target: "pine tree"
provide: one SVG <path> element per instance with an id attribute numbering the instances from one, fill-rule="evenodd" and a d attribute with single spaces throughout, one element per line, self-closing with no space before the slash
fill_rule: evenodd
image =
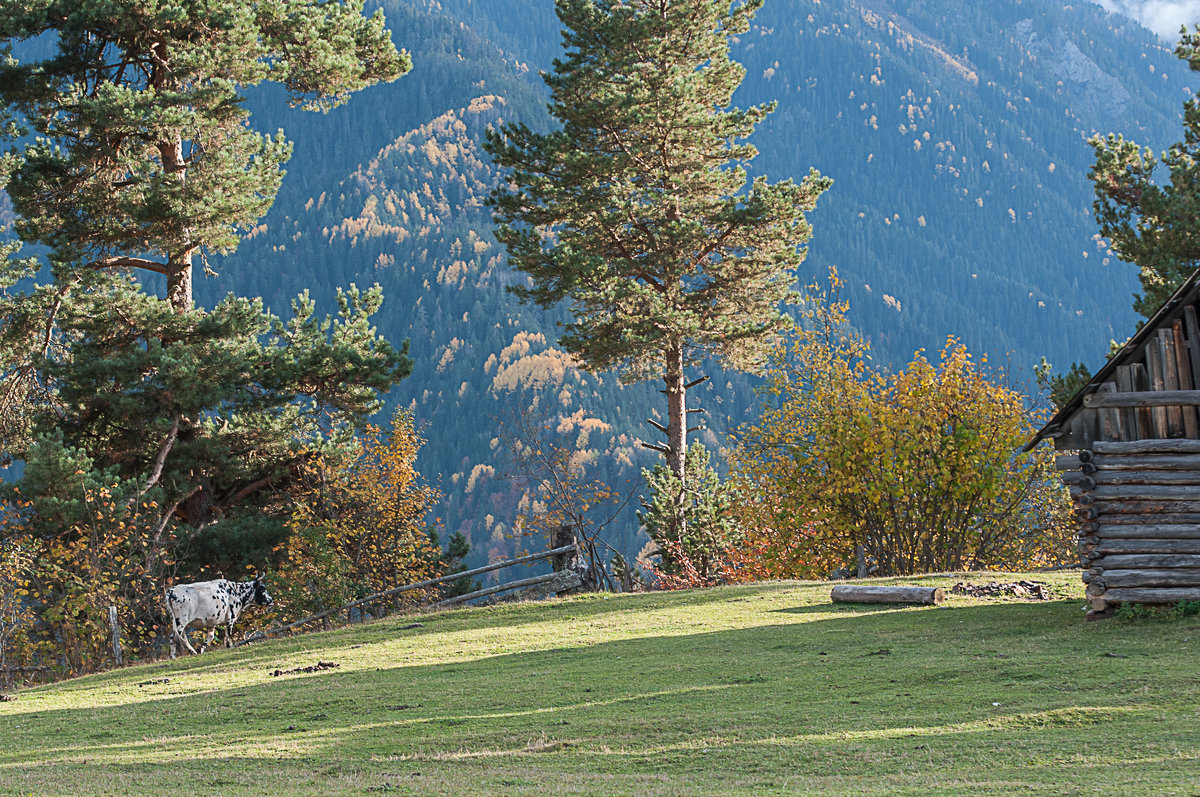
<path id="1" fill-rule="evenodd" d="M 6 3 L 0 11 L 0 40 L 8 52 L 12 42 L 53 34 L 58 48 L 51 58 L 27 63 L 0 63 L 0 101 L 19 113 L 36 134 L 8 188 L 19 218 L 17 230 L 23 240 L 48 245 L 60 275 L 100 268 L 136 268 L 166 276 L 168 297 L 177 311 L 191 307 L 193 258 L 234 249 L 240 234 L 264 215 L 276 194 L 291 147 L 281 135 L 262 135 L 250 129 L 241 91 L 267 80 L 284 84 L 294 104 L 313 109 L 331 109 L 361 87 L 397 78 L 410 68 L 408 56 L 393 47 L 381 13 L 363 18 L 361 2 L 319 2 L 315 0 L 210 3 L 195 0 L 47 0 L 35 3 Z"/>
<path id="2" fill-rule="evenodd" d="M 229 296 L 209 310 L 192 306 L 192 264 L 210 253 L 229 252 L 271 205 L 291 148 L 281 133 L 266 137 L 250 129 L 241 91 L 266 80 L 285 85 L 295 103 L 314 109 L 331 109 L 358 88 L 398 77 L 409 69 L 408 57 L 394 48 L 380 14 L 366 18 L 359 3 L 280 0 L 253 3 L 186 0 L 48 0 L 0 6 L 0 50 L 36 36 L 55 50 L 47 59 L 25 63 L 0 58 L 0 100 L 32 134 L 14 158 L 0 163 L 17 217 L 16 232 L 40 257 L 21 261 L 8 251 L 0 261 L 0 461 L 24 460 L 21 494 L 30 501 L 29 527 L 44 538 L 75 533 L 97 522 L 86 495 L 102 493 L 149 524 L 150 557 L 161 563 L 189 537 L 194 552 L 205 547 L 201 532 L 259 553 L 280 539 L 288 492 L 307 461 L 348 451 L 354 430 L 381 405 L 377 395 L 411 372 L 410 359 L 377 335 L 369 320 L 382 301 L 379 289 L 340 291 L 338 315 L 321 319 L 306 294 L 293 301 L 291 317 L 277 318 L 258 301 Z M 166 300 L 155 297 L 133 274 L 165 276 Z"/>
<path id="3" fill-rule="evenodd" d="M 509 170 L 509 186 L 496 190 L 491 200 L 511 262 L 531 276 L 531 285 L 515 288 L 519 296 L 547 307 L 567 298 L 574 316 L 559 342 L 592 370 L 618 369 L 626 382 L 662 377 L 668 404 L 668 425 L 652 424 L 666 435 L 666 445 L 646 444 L 664 453 L 679 486 L 674 523 L 683 523 L 688 390 L 702 380 L 689 380 L 688 370 L 715 356 L 734 368 L 756 369 L 766 342 L 788 323 L 780 305 L 794 299 L 794 271 L 801 264 L 810 230 L 804 216 L 831 182 L 812 171 L 800 184 L 756 178 L 748 187 L 745 165 L 757 151 L 744 141 L 775 104 L 731 108 L 731 98 L 745 71 L 729 57 L 729 38 L 745 33 L 762 0 L 731 4 L 728 0 L 556 0 L 567 53 L 544 78 L 552 93 L 550 111 L 562 128 L 540 135 L 517 123 L 489 136 L 487 148 L 499 165 Z"/>
<path id="4" fill-rule="evenodd" d="M 1200 265 L 1200 242 L 1195 233 L 1200 213 L 1200 102 L 1190 98 L 1183 106 L 1183 138 L 1157 158 L 1152 151 L 1115 134 L 1091 139 L 1097 157 L 1090 174 L 1096 196 L 1094 209 L 1101 235 L 1109 240 L 1114 253 L 1121 259 L 1139 266 L 1142 295 L 1135 297 L 1133 308 L 1148 319 Z M 1200 25 L 1192 33 L 1184 29 L 1174 53 L 1196 71 L 1200 71 Z M 1169 172 L 1165 182 L 1154 175 L 1159 164 Z"/>

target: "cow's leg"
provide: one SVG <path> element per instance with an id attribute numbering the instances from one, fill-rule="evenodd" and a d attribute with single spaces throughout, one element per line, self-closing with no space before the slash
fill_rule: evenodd
<path id="1" fill-rule="evenodd" d="M 181 645 L 194 655 L 198 654 L 191 644 L 187 632 L 187 627 L 181 625 L 178 621 L 173 618 L 172 627 L 172 658 L 174 658 Z"/>
<path id="2" fill-rule="evenodd" d="M 175 645 L 176 647 L 181 643 L 183 647 L 187 649 L 192 655 L 198 655 L 195 649 L 188 638 L 187 629 L 183 628 L 178 631 L 175 636 Z"/>
<path id="3" fill-rule="evenodd" d="M 225 647 L 230 650 L 233 646 L 233 624 L 232 622 L 226 625 L 226 633 L 224 637 Z"/>
<path id="4" fill-rule="evenodd" d="M 207 633 L 205 641 L 201 648 L 201 653 L 205 652 L 211 645 L 216 635 L 216 626 L 212 626 L 207 629 Z"/>

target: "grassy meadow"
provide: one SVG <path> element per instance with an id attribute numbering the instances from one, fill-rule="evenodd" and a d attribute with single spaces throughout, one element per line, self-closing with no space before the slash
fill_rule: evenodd
<path id="1" fill-rule="evenodd" d="M 831 604 L 826 583 L 782 582 L 694 591 L 613 596 L 599 595 L 408 616 L 18 690 L 0 706 L 0 794 L 118 795 L 123 794 L 859 795 L 1200 795 L 1200 619 L 1086 622 L 1078 573 L 1024 576 L 1050 582 L 1058 599 L 1046 602 L 951 597 L 940 607 Z M 989 581 L 990 573 L 884 582 L 951 585 L 956 580 Z M 320 662 L 339 665 L 323 671 L 273 675 Z"/>

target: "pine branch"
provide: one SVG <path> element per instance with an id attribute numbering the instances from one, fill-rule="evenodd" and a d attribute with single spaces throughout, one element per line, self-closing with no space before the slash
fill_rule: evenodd
<path id="1" fill-rule="evenodd" d="M 93 261 L 85 265 L 85 269 L 95 270 L 113 268 L 136 268 L 150 271 L 164 276 L 170 274 L 167 265 L 160 262 L 138 257 L 126 256 L 114 256 Z"/>

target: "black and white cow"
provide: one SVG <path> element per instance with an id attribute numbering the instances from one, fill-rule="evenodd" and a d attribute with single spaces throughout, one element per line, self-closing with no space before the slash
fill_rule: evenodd
<path id="1" fill-rule="evenodd" d="M 199 652 L 203 652 L 212 644 L 219 624 L 226 628 L 225 641 L 226 647 L 231 647 L 233 626 L 246 606 L 253 604 L 271 606 L 273 602 L 260 577 L 248 582 L 234 582 L 223 579 L 177 585 L 166 590 L 166 606 L 171 625 L 171 659 L 175 657 L 182 646 L 193 654 L 197 653 L 188 639 L 188 628 L 208 629 L 208 635 Z"/>

